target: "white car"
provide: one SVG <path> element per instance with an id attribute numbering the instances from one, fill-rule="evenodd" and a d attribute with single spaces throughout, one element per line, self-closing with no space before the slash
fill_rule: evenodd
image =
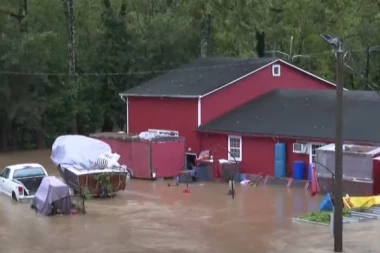
<path id="1" fill-rule="evenodd" d="M 18 202 L 22 202 L 24 200 L 30 200 L 34 198 L 34 195 L 41 183 L 43 178 L 48 175 L 45 169 L 42 165 L 35 163 L 30 163 L 26 164 L 22 164 L 10 165 L 3 169 L 0 175 L 0 192 L 12 197 L 12 199 Z"/>

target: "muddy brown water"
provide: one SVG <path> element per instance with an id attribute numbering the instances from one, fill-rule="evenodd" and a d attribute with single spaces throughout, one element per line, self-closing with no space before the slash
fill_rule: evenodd
<path id="1" fill-rule="evenodd" d="M 300 237 L 305 230 L 314 228 L 293 224 L 291 217 L 318 208 L 319 198 L 310 198 L 309 193 L 299 189 L 288 190 L 284 188 L 237 186 L 237 197 L 233 200 L 226 195 L 228 189 L 226 184 L 216 183 L 194 184 L 190 186 L 191 194 L 181 193 L 185 186 L 169 187 L 163 182 L 156 182 L 132 180 L 126 190 L 113 199 L 101 200 L 93 200 L 86 203 L 87 215 L 44 217 L 31 210 L 28 204 L 14 203 L 6 196 L 0 194 L 0 253 L 66 252 L 84 253 L 167 252 L 216 252 L 220 253 L 243 252 L 273 252 L 281 248 L 275 242 L 285 240 L 278 237 L 286 235 L 290 243 Z M 58 174 L 50 160 L 50 151 L 40 151 L 8 153 L 0 155 L 0 168 L 16 163 L 35 162 L 42 164 L 50 174 Z"/>

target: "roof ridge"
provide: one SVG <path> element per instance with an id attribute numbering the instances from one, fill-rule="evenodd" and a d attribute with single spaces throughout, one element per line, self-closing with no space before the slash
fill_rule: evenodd
<path id="1" fill-rule="evenodd" d="M 229 85 L 246 76 L 260 70 L 276 60 L 268 58 L 199 58 L 185 64 L 185 63 L 145 82 L 120 94 L 120 96 L 152 96 L 169 97 L 196 98 L 217 90 L 225 85 Z"/>

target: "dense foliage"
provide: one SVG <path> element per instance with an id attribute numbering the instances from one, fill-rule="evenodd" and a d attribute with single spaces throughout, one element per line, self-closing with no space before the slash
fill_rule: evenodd
<path id="1" fill-rule="evenodd" d="M 262 57 L 267 55 L 266 50 L 282 51 L 274 54 L 330 80 L 334 80 L 334 57 L 329 48 L 319 37 L 320 32 L 342 37 L 353 35 L 345 41 L 347 67 L 346 88 L 364 89 L 366 72 L 366 48 L 380 45 L 379 28 L 379 5 L 376 1 L 330 0 L 311 1 L 307 0 L 135 0 L 0 0 L 0 107 L 1 123 L 0 148 L 43 148 L 58 135 L 66 133 L 86 133 L 102 130 L 122 129 L 125 122 L 125 109 L 118 93 L 166 70 L 200 56 Z M 376 48 L 372 49 L 370 60 L 369 80 L 376 83 L 379 79 L 380 67 Z"/>

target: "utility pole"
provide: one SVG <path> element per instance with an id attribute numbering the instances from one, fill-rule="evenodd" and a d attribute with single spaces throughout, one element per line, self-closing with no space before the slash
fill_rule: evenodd
<path id="1" fill-rule="evenodd" d="M 344 81 L 343 77 L 344 59 L 343 43 L 337 38 L 325 34 L 321 34 L 320 37 L 330 45 L 334 47 L 336 55 L 336 77 L 337 81 L 336 86 L 336 112 L 335 116 L 336 126 L 335 149 L 335 171 L 334 194 L 334 227 L 333 231 L 334 235 L 334 252 L 343 252 L 343 210 L 342 199 L 343 195 L 342 190 L 343 182 L 343 87 Z"/>
<path id="2" fill-rule="evenodd" d="M 335 155 L 335 187 L 334 191 L 335 193 L 334 200 L 335 198 L 334 217 L 334 252 L 342 252 L 343 248 L 343 223 L 343 207 L 342 203 L 343 173 L 343 110 L 343 83 L 344 85 L 343 75 L 344 61 L 343 63 L 344 54 L 342 42 L 339 41 L 338 47 L 336 52 L 337 58 L 336 68 L 337 76 L 336 101 L 336 132 Z"/>

